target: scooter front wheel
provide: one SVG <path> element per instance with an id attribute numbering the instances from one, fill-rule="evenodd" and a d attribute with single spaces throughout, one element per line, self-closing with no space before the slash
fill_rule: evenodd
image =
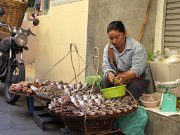
<path id="1" fill-rule="evenodd" d="M 10 104 L 15 104 L 19 98 L 20 96 L 13 94 L 9 92 L 9 86 L 10 88 L 11 84 L 16 83 L 18 83 L 25 80 L 25 67 L 23 63 L 19 63 L 17 62 L 12 66 L 11 70 L 8 70 L 8 72 L 5 82 L 5 91 L 4 93 L 6 102 Z"/>

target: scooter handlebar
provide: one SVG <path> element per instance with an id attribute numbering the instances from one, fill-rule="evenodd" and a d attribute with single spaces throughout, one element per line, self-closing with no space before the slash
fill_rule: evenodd
<path id="1" fill-rule="evenodd" d="M 28 30 L 29 34 L 34 35 L 32 36 L 37 36 L 31 31 L 30 27 Z"/>

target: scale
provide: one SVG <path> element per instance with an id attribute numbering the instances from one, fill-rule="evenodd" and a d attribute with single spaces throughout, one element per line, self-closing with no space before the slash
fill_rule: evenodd
<path id="1" fill-rule="evenodd" d="M 163 112 L 177 112 L 176 105 L 177 98 L 176 96 L 169 93 L 169 89 L 174 89 L 180 86 L 180 79 L 175 80 L 177 81 L 167 82 L 156 82 L 157 89 L 158 88 L 165 89 L 165 91 L 162 95 L 161 99 L 160 110 Z"/>

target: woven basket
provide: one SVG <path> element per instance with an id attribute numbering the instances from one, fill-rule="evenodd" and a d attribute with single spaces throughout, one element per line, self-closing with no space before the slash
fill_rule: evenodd
<path id="1" fill-rule="evenodd" d="M 28 4 L 28 2 L 20 2 L 16 0 L 0 0 L 0 4 L 3 8 L 5 10 L 5 14 L 2 18 L 1 16 L 0 19 L 1 23 L 3 21 L 11 26 L 16 27 L 21 27 L 23 20 Z M 6 28 L 1 28 L 2 31 L 6 31 L 7 33 L 8 29 Z"/>
<path id="2" fill-rule="evenodd" d="M 87 118 L 83 116 L 84 117 L 80 116 L 67 116 L 63 117 L 64 122 L 68 127 L 71 131 L 76 132 L 83 133 L 81 132 L 90 133 L 97 133 L 103 131 L 111 131 L 112 129 L 112 125 L 113 117 L 109 116 L 111 115 L 107 115 L 105 116 L 88 116 Z"/>
<path id="3" fill-rule="evenodd" d="M 99 134 L 101 132 L 108 132 L 112 131 L 112 122 L 119 117 L 123 116 L 136 111 L 138 109 L 135 107 L 131 110 L 126 111 L 128 112 L 123 112 L 110 115 L 111 114 L 109 114 L 102 116 L 93 115 L 95 116 L 88 116 L 87 114 L 87 117 L 83 116 L 61 116 L 64 122 L 72 132 L 81 133 L 88 133 Z M 59 115 L 60 118 L 60 116 L 59 114 L 56 115 L 57 116 Z"/>

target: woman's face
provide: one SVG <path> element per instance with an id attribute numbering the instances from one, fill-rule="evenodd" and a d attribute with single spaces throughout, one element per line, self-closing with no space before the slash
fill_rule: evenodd
<path id="1" fill-rule="evenodd" d="M 108 34 L 110 41 L 110 43 L 116 47 L 116 48 L 120 48 L 124 46 L 126 34 L 124 32 L 120 32 L 115 30 L 111 30 Z"/>

